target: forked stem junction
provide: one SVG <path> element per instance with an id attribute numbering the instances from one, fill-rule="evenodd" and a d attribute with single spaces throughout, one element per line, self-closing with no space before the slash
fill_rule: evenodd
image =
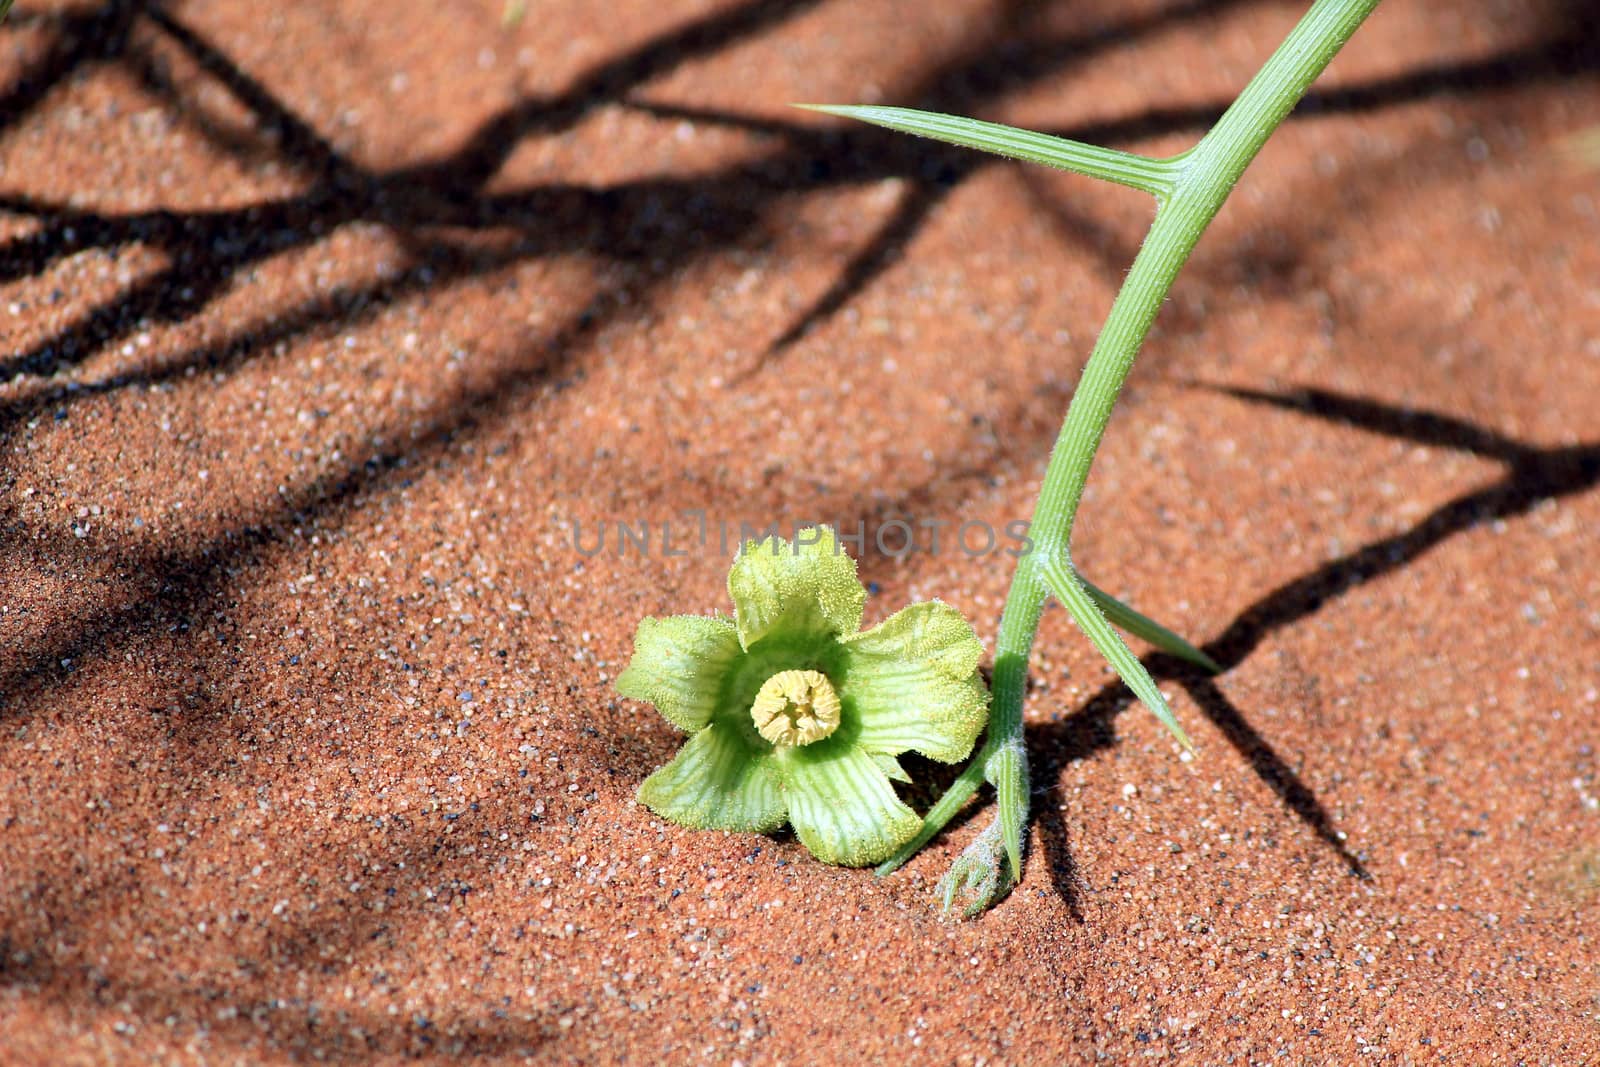
<path id="1" fill-rule="evenodd" d="M 1021 875 L 1030 792 L 1022 713 L 1029 657 L 1047 595 L 1055 595 L 1124 681 L 1188 750 L 1190 744 L 1149 674 L 1112 627 L 1113 623 L 1211 671 L 1218 665 L 1175 634 L 1083 581 L 1070 558 L 1071 536 L 1086 480 L 1116 401 L 1137 354 L 1176 277 L 1245 169 L 1321 72 L 1378 4 L 1378 0 L 1317 0 L 1229 108 L 1193 149 L 1172 158 L 1156 159 L 989 123 L 898 108 L 830 107 L 816 109 L 912 133 L 1080 173 L 1140 189 L 1158 199 L 1157 213 L 1087 362 L 1049 460 L 1030 528 L 1034 551 L 1020 560 L 1005 604 L 996 645 L 991 713 L 984 747 L 925 816 L 921 833 L 877 870 L 885 875 L 903 864 L 944 827 L 986 779 L 997 789 L 997 817 L 941 880 L 940 891 L 947 909 L 964 893 L 966 914 L 977 914 L 1001 898 Z"/>

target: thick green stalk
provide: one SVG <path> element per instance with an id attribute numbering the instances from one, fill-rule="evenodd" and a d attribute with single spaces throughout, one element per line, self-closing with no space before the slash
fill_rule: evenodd
<path id="1" fill-rule="evenodd" d="M 984 748 L 927 815 L 921 834 L 879 870 L 883 874 L 896 868 L 943 828 L 987 776 L 998 785 L 998 820 L 1009 861 L 1009 877 L 977 878 L 977 870 L 993 852 L 963 856 L 947 876 L 946 898 L 958 884 L 976 888 L 982 881 L 980 908 L 995 900 L 1022 872 L 1022 831 L 1027 815 L 1027 772 L 1022 740 L 1022 710 L 1029 655 L 1052 580 L 1066 592 L 1076 619 L 1106 652 L 1105 633 L 1137 667 L 1088 596 L 1072 596 L 1066 582 L 1075 575 L 1070 558 L 1071 534 L 1087 477 L 1116 400 L 1147 333 L 1182 266 L 1250 162 L 1324 68 L 1376 6 L 1379 0 L 1318 0 L 1196 148 L 1163 164 L 1175 168 L 1174 178 L 1085 367 L 1047 467 L 1030 530 L 1035 550 L 1020 560 L 1005 604 L 996 647 L 991 717 Z M 1157 692 L 1158 714 L 1166 709 Z"/>

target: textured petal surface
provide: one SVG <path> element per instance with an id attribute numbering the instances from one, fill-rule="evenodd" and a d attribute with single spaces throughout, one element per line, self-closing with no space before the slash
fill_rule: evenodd
<path id="1" fill-rule="evenodd" d="M 636 632 L 632 661 L 614 683 L 621 696 L 653 703 L 665 718 L 686 731 L 698 731 L 710 722 L 723 683 L 742 651 L 734 625 L 726 619 L 695 616 L 675 616 L 663 619 L 647 617 L 641 621 Z"/>
<path id="2" fill-rule="evenodd" d="M 802 843 L 815 857 L 826 862 L 849 866 L 862 866 L 877 863 L 891 855 L 921 829 L 922 819 L 898 798 L 884 773 L 867 753 L 849 744 L 822 744 L 786 751 L 779 762 L 791 822 Z"/>
<path id="3" fill-rule="evenodd" d="M 831 528 L 818 527 L 799 530 L 795 543 L 776 536 L 746 543 L 731 570 L 727 586 L 734 602 L 739 638 L 746 648 L 770 635 L 797 638 L 854 634 L 859 627 L 866 594 L 856 575 L 856 562 L 842 549 Z"/>
<path id="4" fill-rule="evenodd" d="M 878 767 L 891 781 L 909 784 L 913 783 L 913 779 L 903 768 L 896 757 L 882 753 L 868 752 L 869 756 Z"/>
<path id="5" fill-rule="evenodd" d="M 774 830 L 786 820 L 785 803 L 768 754 L 754 749 L 732 729 L 719 722 L 692 736 L 673 760 L 653 774 L 641 785 L 637 799 L 663 818 L 690 828 L 758 832 Z"/>
<path id="6" fill-rule="evenodd" d="M 939 761 L 954 762 L 966 757 L 986 722 L 989 694 L 976 670 L 983 647 L 961 612 L 939 600 L 911 605 L 865 633 L 845 639 L 845 673 L 839 690 L 846 711 L 857 719 L 856 743 L 869 751 L 894 755 L 913 749 Z"/>

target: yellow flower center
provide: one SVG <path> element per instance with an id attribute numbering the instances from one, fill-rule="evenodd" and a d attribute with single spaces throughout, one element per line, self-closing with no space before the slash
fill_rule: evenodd
<path id="1" fill-rule="evenodd" d="M 835 732 L 840 720 L 840 701 L 831 683 L 822 673 L 814 670 L 787 670 L 771 676 L 760 690 L 751 708 L 751 714 L 760 736 L 777 746 L 805 745 L 822 739 Z"/>

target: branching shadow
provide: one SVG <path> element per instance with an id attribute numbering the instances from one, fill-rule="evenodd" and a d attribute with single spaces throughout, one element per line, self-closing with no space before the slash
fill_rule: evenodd
<path id="1" fill-rule="evenodd" d="M 178 109 L 185 90 L 163 74 L 133 30 L 144 25 L 226 88 L 276 142 L 276 153 L 312 183 L 305 193 L 229 210 L 98 212 L 24 195 L 0 196 L 0 208 L 35 220 L 39 228 L 0 247 L 0 281 L 40 274 L 78 251 L 142 244 L 167 254 L 170 265 L 88 311 L 30 349 L 0 359 L 0 379 L 68 370 L 152 321 L 180 322 L 200 314 L 254 263 L 320 240 L 349 223 L 369 221 L 392 228 L 415 260 L 395 278 L 357 282 L 255 320 L 221 340 L 175 354 L 157 366 L 37 394 L 0 410 L 0 426 L 46 404 L 174 379 L 195 368 L 225 370 L 330 324 L 360 321 L 385 304 L 527 258 L 587 249 L 624 261 L 646 248 L 662 262 L 655 278 L 743 237 L 787 195 L 899 177 L 910 180 L 901 203 L 819 299 L 781 334 L 771 351 L 783 351 L 844 307 L 893 263 L 952 189 L 986 160 L 875 131 L 836 132 L 650 104 L 639 109 L 779 135 L 785 143 L 771 156 L 696 180 L 648 179 L 604 187 L 559 183 L 486 196 L 483 189 L 525 137 L 569 129 L 602 104 L 624 102 L 638 87 L 695 57 L 714 54 L 816 6 L 817 0 L 739 4 L 687 24 L 596 66 L 559 95 L 519 102 L 486 122 L 445 159 L 381 173 L 355 163 L 179 16 L 158 3 L 112 0 L 94 12 L 28 17 L 54 37 L 0 100 L 0 131 L 17 123 L 69 77 L 96 64 L 123 62 L 153 95 Z M 241 563 L 290 547 L 286 531 L 305 517 L 331 521 L 398 483 L 476 425 L 503 417 L 580 360 L 583 348 L 621 301 L 617 292 L 604 294 L 489 385 L 462 396 L 402 449 L 369 451 L 338 472 L 294 488 L 208 541 L 178 553 L 129 558 L 121 567 L 137 577 L 120 601 L 40 635 L 0 672 L 0 703 L 37 682 L 41 691 L 64 677 L 64 663 L 114 651 L 139 634 L 174 628 L 222 609 Z M 1248 608 L 1207 650 L 1227 667 L 1238 664 L 1270 633 L 1475 523 L 1521 513 L 1542 497 L 1583 491 L 1596 481 L 1600 449 L 1534 450 L 1497 437 L 1457 436 L 1508 464 L 1506 482 L 1442 508 L 1409 535 L 1377 543 L 1283 587 Z M 1090 31 L 1024 44 L 984 42 L 899 95 L 922 106 L 963 110 L 1178 20 L 1216 13 L 1234 0 L 1199 0 Z M 1437 93 L 1494 89 L 1592 70 L 1598 29 L 1577 18 L 1549 44 L 1477 64 L 1455 65 L 1323 95 L 1310 111 L 1366 110 Z M 1289 806 L 1360 875 L 1315 796 L 1214 684 L 1152 656 L 1153 672 L 1181 679 L 1208 716 Z M 1031 731 L 1047 775 L 1057 775 L 1065 761 L 1113 744 L 1112 721 L 1129 700 L 1121 687 L 1107 687 L 1067 722 Z M 1279 404 L 1402 436 L 1456 427 L 1415 417 L 1384 423 L 1385 409 L 1320 393 L 1294 398 L 1234 390 L 1239 399 Z M 1115 144 L 1204 126 L 1222 107 L 1208 104 L 1161 110 L 1063 132 Z M 468 254 L 436 236 L 440 227 L 515 228 L 522 239 L 504 253 Z M 1041 815 L 1056 889 L 1076 912 L 1075 869 L 1056 815 Z M 199 132 L 225 153 L 254 156 L 261 146 L 200 119 Z M 517 1050 L 538 1036 L 508 1028 L 465 1051 Z M 410 1045 L 387 1038 L 366 1050 L 403 1055 Z M 333 936 L 331 925 L 301 932 L 301 947 Z M 18 948 L 0 944 L 1 969 Z M 384 441 L 409 438 L 379 426 Z M 26 978 L 49 980 L 40 963 Z M 1024 23 L 1032 4 L 1012 6 Z M 195 996 L 174 986 L 174 1003 Z"/>
<path id="2" fill-rule="evenodd" d="M 763 360 L 755 365 L 747 375 L 761 368 L 764 362 L 801 340 L 817 326 L 839 312 L 889 267 L 920 230 L 945 197 L 954 180 L 953 175 L 950 183 L 932 184 L 920 183 L 904 191 L 890 218 L 879 227 L 872 237 L 843 267 L 834 283 L 789 327 L 771 343 Z"/>
<path id="3" fill-rule="evenodd" d="M 30 113 L 58 86 L 77 74 L 96 65 L 117 60 L 126 49 L 130 33 L 138 18 L 152 8 L 149 0 L 111 0 L 98 10 L 57 14 L 14 12 L 8 18 L 8 26 L 40 26 L 51 35 L 51 43 L 17 78 L 12 88 L 0 97 L 0 132 L 13 126 Z"/>
<path id="4" fill-rule="evenodd" d="M 158 6 L 116 1 L 94 15 L 60 19 L 54 45 L 21 81 L 5 114 L 11 121 L 41 101 L 55 83 L 90 62 L 127 61 L 148 88 L 172 102 L 178 90 L 155 69 L 145 48 L 130 46 L 130 30 L 141 15 L 233 95 L 279 143 L 278 156 L 315 179 L 312 188 L 300 195 L 234 210 L 181 212 L 163 210 L 120 215 L 78 210 L 20 195 L 0 199 L 0 208 L 40 220 L 40 230 L 0 247 L 0 280 L 15 280 L 85 249 L 140 243 L 166 252 L 173 265 L 131 286 L 30 349 L 0 362 L 0 380 L 18 374 L 48 376 L 122 340 L 144 321 L 179 322 L 200 312 L 244 270 L 263 259 L 316 241 L 352 221 L 380 222 L 406 235 L 428 227 L 522 223 L 541 238 L 522 250 L 526 256 L 597 246 L 614 255 L 627 255 L 617 211 L 628 202 L 575 187 L 549 196 L 496 203 L 479 198 L 480 189 L 527 134 L 560 132 L 639 83 L 700 55 L 726 47 L 815 5 L 817 0 L 746 4 L 699 19 L 601 64 L 555 99 L 524 101 L 488 122 L 448 159 L 382 174 L 363 168 L 337 152 L 321 135 L 183 21 Z M 226 152 L 240 153 L 238 140 L 204 123 L 199 130 Z M 591 221 L 608 209 L 613 223 L 597 232 Z M 677 215 L 693 193 L 679 191 Z M 513 219 L 504 212 L 513 206 L 524 210 Z M 302 316 L 304 328 L 324 321 Z M 733 216 L 748 221 L 754 216 L 746 210 Z"/>
<path id="5" fill-rule="evenodd" d="M 0 709 L 7 718 L 29 714 L 33 702 L 65 683 L 76 665 L 96 657 L 111 658 L 144 636 L 200 631 L 208 620 L 228 617 L 239 569 L 259 564 L 274 553 L 297 550 L 294 527 L 311 522 L 338 523 L 346 513 L 412 477 L 476 424 L 514 412 L 544 383 L 573 364 L 607 314 L 613 294 L 602 294 L 554 335 L 497 378 L 461 396 L 401 449 L 369 452 L 344 468 L 279 497 L 253 515 L 180 552 L 132 555 L 116 567 L 124 577 L 107 605 L 89 616 L 64 620 L 0 662 Z M 226 1003 L 230 1015 L 207 1024 L 219 1039 L 255 1040 L 266 1020 L 282 1020 L 285 1008 L 309 1013 L 308 1033 L 296 1034 L 291 1023 L 277 1023 L 283 1041 L 317 1048 L 337 1061 L 366 1062 L 372 1055 L 401 1056 L 440 1050 L 456 1056 L 528 1055 L 559 1032 L 552 1024 L 520 1022 L 499 1009 L 442 1033 L 420 1015 L 402 1021 L 362 1008 L 329 1011 L 339 1025 L 318 1027 L 315 1012 L 303 997 L 269 996 Z M 9 941 L 22 924 L 14 912 L 0 922 L 0 984 L 43 987 L 45 1000 L 138 1004 L 149 1018 L 195 1015 L 195 1005 L 223 997 L 224 991 L 175 974 L 169 983 L 137 981 L 84 966 L 58 966 L 40 942 Z M 382 921 L 353 906 L 271 937 L 261 959 L 245 960 L 251 968 L 308 969 L 333 946 L 360 952 L 406 918 L 406 911 L 390 912 Z M 408 825 L 400 818 L 403 835 L 394 845 L 403 860 L 388 877 L 391 893 L 428 886 L 431 879 L 458 884 L 463 866 L 442 843 L 437 826 Z M 131 866 L 104 864 L 88 868 L 70 889 L 55 887 L 70 902 L 50 918 L 58 935 L 65 926 L 93 926 L 92 908 L 107 907 L 139 891 Z M 174 716 L 173 735 L 187 735 L 184 779 L 221 771 L 200 760 L 198 735 L 226 718 L 198 705 Z M 197 692 L 205 692 L 207 676 L 229 668 L 200 652 Z M 408 435 L 398 417 L 372 440 L 406 441 Z M 36 890 L 32 907 L 38 909 L 52 889 Z M 457 830 L 475 829 L 476 817 L 469 817 Z M 475 864 L 491 862 L 488 849 Z"/>
<path id="6" fill-rule="evenodd" d="M 569 366 L 603 317 L 611 297 L 603 294 L 524 360 L 486 384 L 463 395 L 419 434 L 407 434 L 398 423 L 369 435 L 370 440 L 407 441 L 404 450 L 372 451 L 342 469 L 280 496 L 253 517 L 184 552 L 129 558 L 118 568 L 133 576 L 145 592 L 87 619 L 76 620 L 33 641 L 36 651 L 8 658 L 0 670 L 0 708 L 16 711 L 13 695 L 29 679 L 64 677 L 68 665 L 91 655 L 102 655 L 131 635 L 196 618 L 208 612 L 226 589 L 239 558 L 286 542 L 289 528 L 314 517 L 326 522 L 430 460 L 469 427 L 508 414 L 533 391 Z"/>
<path id="7" fill-rule="evenodd" d="M 1600 23 L 1574 5 L 1537 43 L 1479 59 L 1440 63 L 1354 86 L 1313 90 L 1303 99 L 1291 121 L 1313 117 L 1370 112 L 1440 96 L 1495 92 L 1600 73 Z M 925 141 L 920 144 L 920 167 L 884 169 L 896 157 L 880 131 L 849 128 L 835 132 L 834 154 L 857 160 L 856 181 L 899 177 L 915 183 L 896 212 L 842 267 L 836 281 L 773 342 L 758 370 L 850 302 L 898 259 L 940 201 L 973 173 L 996 162 L 994 158 Z M 1173 6 L 1156 19 L 1136 17 L 1111 30 L 1037 43 L 1019 52 L 1005 47 L 939 72 L 900 97 L 928 110 L 970 114 L 994 95 L 1048 74 L 1057 74 L 1069 60 L 1084 60 L 1096 50 L 1184 19 L 1214 14 L 1229 3 L 1205 2 Z M 1123 147 L 1181 133 L 1201 133 L 1218 119 L 1231 101 L 1219 101 L 1148 109 L 1139 115 L 1044 131 L 1067 139 Z M 796 145 L 827 136 L 800 122 L 751 117 L 719 110 L 634 102 L 633 107 L 658 117 L 683 119 L 785 138 Z M 1058 232 L 1067 238 L 1090 237 L 1101 231 L 1091 222 L 1074 218 L 1063 205 L 1048 205 Z M 1124 250 L 1081 238 L 1073 245 L 1088 256 L 1121 255 Z M 1113 276 L 1122 272 L 1125 262 L 1105 262 Z M 1033 186 L 1035 203 L 1043 199 Z"/>
<path id="8" fill-rule="evenodd" d="M 62 20 L 56 44 L 20 83 L 11 118 L 42 100 L 48 86 L 86 63 L 128 59 L 152 88 L 170 99 L 174 88 L 153 77 L 143 48 L 127 56 L 129 27 L 142 14 L 282 140 L 287 160 L 316 176 L 314 186 L 302 195 L 231 211 L 104 214 L 10 196 L 0 206 L 43 221 L 41 230 L 0 247 L 0 278 L 18 278 L 82 249 L 141 243 L 166 251 L 174 263 L 61 329 L 56 335 L 0 363 L 0 378 L 57 372 L 122 339 L 142 320 L 178 322 L 204 309 L 246 267 L 358 221 L 381 222 L 404 237 L 427 226 L 516 226 L 528 232 L 527 257 L 582 249 L 621 257 L 647 236 L 668 265 L 733 242 L 784 195 L 899 176 L 913 182 L 895 215 L 848 261 L 835 282 L 776 339 L 767 355 L 778 354 L 841 309 L 897 259 L 950 189 L 990 161 L 973 153 L 937 148 L 878 130 L 835 131 L 691 108 L 638 104 L 644 112 L 781 135 L 788 147 L 770 158 L 695 182 L 644 180 L 601 189 L 556 185 L 487 198 L 480 191 L 524 136 L 565 130 L 601 103 L 625 100 L 636 87 L 694 56 L 720 49 L 811 7 L 814 0 L 776 4 L 744 4 L 671 31 L 577 79 L 570 91 L 548 99 L 523 101 L 486 122 L 458 151 L 437 162 L 377 174 L 354 164 L 184 22 L 157 5 L 113 2 L 96 14 Z M 1184 19 L 1214 14 L 1231 3 L 1207 0 L 1025 45 L 1003 40 L 952 61 L 896 95 L 928 107 L 970 111 L 992 96 Z M 1355 87 L 1313 94 L 1301 107 L 1307 113 L 1368 110 L 1442 93 L 1493 90 L 1593 71 L 1600 35 L 1593 22 L 1575 13 L 1541 44 L 1484 60 L 1438 66 Z M 1116 145 L 1203 127 L 1223 110 L 1217 103 L 1168 108 L 1057 132 L 1080 139 Z M 201 125 L 224 150 L 238 150 L 237 142 Z M 1031 5 L 1017 5 L 1013 22 L 1024 18 Z M 590 224 L 596 213 L 612 221 L 599 228 Z"/>
<path id="9" fill-rule="evenodd" d="M 552 98 L 525 100 L 484 123 L 446 162 L 399 171 L 393 181 L 400 186 L 418 183 L 458 194 L 475 192 L 499 170 L 522 139 L 532 134 L 547 134 L 570 128 L 599 106 L 623 99 L 631 90 L 698 57 L 713 54 L 769 30 L 819 4 L 821 0 L 759 0 L 714 13 L 656 37 L 640 48 L 604 62 L 574 81 L 568 90 Z"/>
<path id="10" fill-rule="evenodd" d="M 1201 385 L 1249 403 L 1265 404 L 1362 430 L 1430 446 L 1460 449 L 1505 464 L 1505 473 L 1494 483 L 1443 503 L 1411 528 L 1341 556 L 1271 591 L 1246 607 L 1222 633 L 1203 647 L 1226 671 L 1242 663 L 1270 634 L 1313 615 L 1324 605 L 1363 585 L 1405 567 L 1450 538 L 1479 526 L 1524 515 L 1542 502 L 1588 491 L 1600 484 L 1600 442 L 1562 448 L 1537 448 L 1445 414 L 1396 407 L 1316 389 L 1277 393 L 1245 388 Z M 1258 776 L 1356 877 L 1370 877 L 1361 859 L 1348 847 L 1313 790 L 1236 707 L 1216 681 L 1169 655 L 1153 654 L 1143 660 L 1153 676 L 1177 680 L 1234 749 L 1249 762 Z M 1067 764 L 1115 744 L 1112 721 L 1135 701 L 1119 681 L 1100 689 L 1080 710 L 1062 721 L 1029 727 L 1030 750 L 1037 755 L 1042 781 L 1053 781 Z M 1044 839 L 1053 869 L 1072 863 L 1064 842 L 1052 833 Z M 1071 887 L 1056 885 L 1071 904 Z"/>
<path id="11" fill-rule="evenodd" d="M 1452 536 L 1483 524 L 1521 516 L 1543 501 L 1579 494 L 1600 483 L 1600 442 L 1561 448 L 1536 448 L 1447 415 L 1398 408 L 1317 389 L 1276 393 L 1233 387 L 1211 387 L 1245 401 L 1303 412 L 1314 417 L 1416 443 L 1463 450 L 1505 464 L 1505 474 L 1493 484 L 1442 504 L 1409 529 L 1332 560 L 1257 602 L 1205 649 L 1224 666 L 1234 665 L 1252 652 L 1266 634 L 1314 613 L 1322 604 L 1376 578 L 1399 570 Z"/>

